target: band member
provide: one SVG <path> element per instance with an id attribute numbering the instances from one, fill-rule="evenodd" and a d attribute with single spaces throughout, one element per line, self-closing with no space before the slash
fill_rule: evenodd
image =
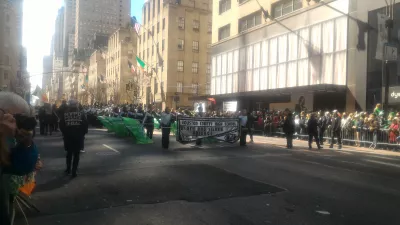
<path id="1" fill-rule="evenodd" d="M 153 135 L 154 127 L 154 112 L 151 106 L 145 114 L 145 116 L 143 120 L 143 125 L 146 129 L 146 134 L 148 138 L 152 139 Z"/>
<path id="2" fill-rule="evenodd" d="M 169 147 L 169 139 L 171 127 L 172 121 L 172 116 L 168 107 L 166 107 L 164 112 L 161 115 L 161 125 L 160 123 L 162 130 L 162 146 L 164 149 L 168 149 Z"/>

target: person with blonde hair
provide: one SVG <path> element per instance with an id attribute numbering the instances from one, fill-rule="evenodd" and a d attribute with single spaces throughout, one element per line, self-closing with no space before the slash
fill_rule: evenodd
<path id="1" fill-rule="evenodd" d="M 0 92 L 0 224 L 9 225 L 11 222 L 11 210 L 10 205 L 11 189 L 10 185 L 11 179 L 11 175 L 23 176 L 35 170 L 38 159 L 38 155 L 36 147 L 32 141 L 33 134 L 33 130 L 36 125 L 36 121 L 33 117 L 30 106 L 28 104 L 23 98 L 11 92 Z M 31 129 L 26 129 L 28 127 Z"/>

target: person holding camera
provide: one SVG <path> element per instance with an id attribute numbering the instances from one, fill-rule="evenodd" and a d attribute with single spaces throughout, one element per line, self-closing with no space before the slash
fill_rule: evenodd
<path id="1" fill-rule="evenodd" d="M 32 114 L 31 116 L 31 109 L 25 100 L 16 94 L 9 92 L 0 92 L 0 224 L 8 225 L 11 224 L 12 200 L 11 180 L 13 176 L 24 176 L 32 172 L 41 167 L 41 165 L 37 148 L 33 141 L 33 131 L 36 126 L 36 120 Z"/>

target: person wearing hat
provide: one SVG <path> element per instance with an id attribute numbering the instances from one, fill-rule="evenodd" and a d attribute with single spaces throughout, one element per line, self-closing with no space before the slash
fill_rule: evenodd
<path id="1" fill-rule="evenodd" d="M 88 133 L 88 126 L 87 119 L 84 113 L 79 110 L 79 106 L 77 100 L 70 100 L 68 109 L 64 113 L 60 122 L 60 127 L 64 132 L 64 138 L 65 148 L 67 152 L 66 163 L 66 168 L 65 173 L 69 175 L 72 171 L 72 177 L 77 177 L 77 171 L 80 158 L 80 150 L 83 149 L 83 141 L 84 135 Z"/>

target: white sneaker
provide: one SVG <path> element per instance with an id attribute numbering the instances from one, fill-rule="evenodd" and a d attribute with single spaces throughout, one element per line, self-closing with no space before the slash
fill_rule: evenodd
<path id="1" fill-rule="evenodd" d="M 83 150 L 80 150 L 80 153 L 85 153 L 87 151 Z"/>

